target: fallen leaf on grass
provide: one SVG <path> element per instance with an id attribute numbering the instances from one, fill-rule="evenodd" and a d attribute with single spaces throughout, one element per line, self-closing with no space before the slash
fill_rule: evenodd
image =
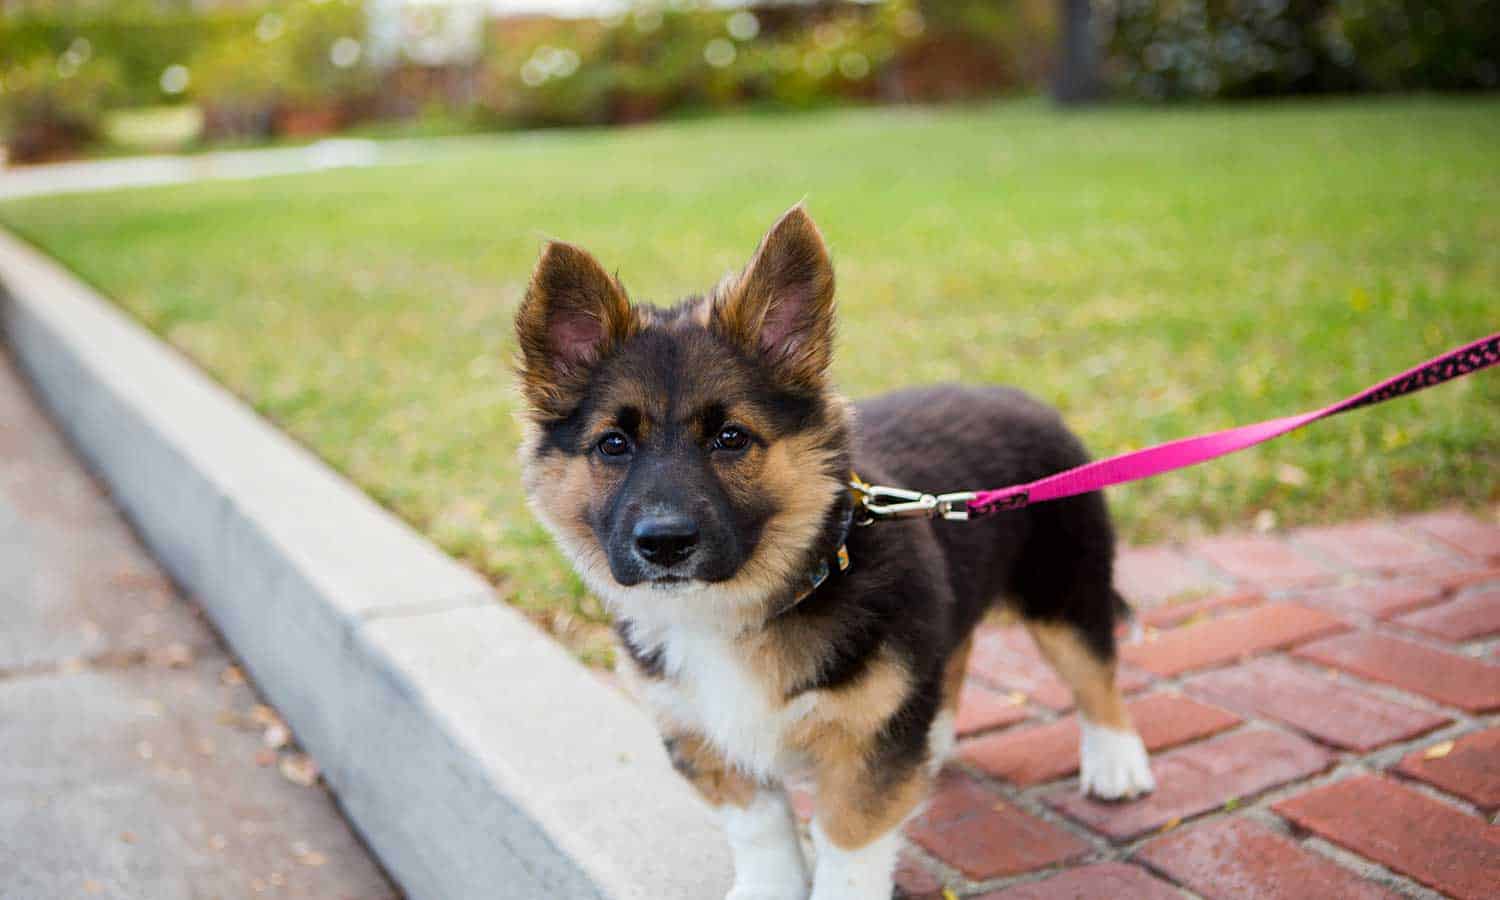
<path id="1" fill-rule="evenodd" d="M 1426 750 L 1423 754 L 1423 759 L 1439 759 L 1445 757 L 1450 754 L 1455 747 L 1455 742 L 1452 740 L 1447 740 L 1434 745 Z"/>

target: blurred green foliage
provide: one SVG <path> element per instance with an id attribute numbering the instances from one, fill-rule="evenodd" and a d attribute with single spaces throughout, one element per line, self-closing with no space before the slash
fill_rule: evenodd
<path id="1" fill-rule="evenodd" d="M 29 133 L 16 156 L 48 156 L 44 135 L 60 143 L 51 153 L 75 152 L 96 135 L 102 110 L 38 98 L 94 98 L 97 106 L 194 102 L 202 109 L 207 139 L 256 139 L 330 131 L 374 119 L 447 120 L 460 128 L 623 123 L 739 106 L 806 108 L 837 103 L 952 101 L 1041 88 L 1049 76 L 1058 29 L 1056 0 L 887 0 L 877 3 L 831 1 L 728 10 L 705 0 L 642 0 L 627 13 L 600 20 L 512 18 L 487 23 L 478 59 L 441 64 L 402 58 L 379 68 L 370 67 L 363 45 L 368 38 L 363 0 L 268 0 L 264 4 L 194 12 L 139 0 L 93 6 L 12 3 L 0 10 L 0 105 L 11 134 Z M 1106 79 L 1115 94 L 1155 100 L 1363 90 L 1470 89 L 1500 86 L 1500 0 L 1094 0 Z M 425 6 L 400 27 L 442 31 L 446 7 Z M 46 118 L 66 105 L 68 122 Z M 89 84 L 67 84 L 78 73 Z"/>
<path id="2" fill-rule="evenodd" d="M 111 59 L 90 58 L 75 49 L 66 66 L 67 77 L 58 77 L 58 63 L 46 58 L 38 57 L 7 67 L 3 73 L 3 101 L 0 105 L 0 134 L 6 135 L 6 146 L 11 156 L 21 161 L 46 157 L 52 147 L 82 145 L 98 138 L 103 127 L 105 112 L 120 93 L 118 68 Z"/>
<path id="3" fill-rule="evenodd" d="M 1300 93 L 1414 89 L 1437 90 L 1493 89 L 1500 85 L 1500 0 L 1095 0 L 1100 32 L 1105 34 L 1107 73 L 1117 90 L 1145 99 L 1263 96 Z"/>

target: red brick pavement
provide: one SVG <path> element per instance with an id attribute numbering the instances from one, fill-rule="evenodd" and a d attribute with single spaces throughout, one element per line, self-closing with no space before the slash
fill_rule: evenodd
<path id="1" fill-rule="evenodd" d="M 1369 898 L 1438 893 L 1458 898 L 1500 894 L 1500 624 L 1500 509 L 1488 514 L 1450 511 L 1269 535 L 1217 537 L 1183 545 L 1122 551 L 1120 584 L 1137 608 L 1146 637 L 1122 649 L 1124 681 L 1133 714 L 1152 752 L 1159 790 L 1148 798 L 1112 805 L 1077 796 L 1077 722 L 1067 690 L 1044 665 L 1020 626 L 985 625 L 977 642 L 961 709 L 960 743 L 933 804 L 911 823 L 897 883 L 913 899 L 1042 900 L 1046 898 Z"/>

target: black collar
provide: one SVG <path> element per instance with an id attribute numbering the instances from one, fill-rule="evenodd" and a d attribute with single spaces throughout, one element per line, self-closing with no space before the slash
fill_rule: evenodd
<path id="1" fill-rule="evenodd" d="M 847 546 L 847 540 L 853 524 L 855 503 L 842 504 L 835 550 L 831 554 L 821 557 L 795 589 L 795 593 L 780 605 L 769 618 L 774 620 L 795 608 L 819 589 L 829 578 L 834 571 L 846 572 L 851 564 Z"/>

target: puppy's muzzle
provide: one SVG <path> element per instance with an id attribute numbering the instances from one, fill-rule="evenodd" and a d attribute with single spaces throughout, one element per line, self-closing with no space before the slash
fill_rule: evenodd
<path id="1" fill-rule="evenodd" d="M 666 568 L 670 568 L 683 562 L 693 555 L 699 543 L 700 531 L 697 522 L 685 516 L 669 516 L 645 517 L 635 525 L 632 533 L 636 551 L 647 562 Z"/>

